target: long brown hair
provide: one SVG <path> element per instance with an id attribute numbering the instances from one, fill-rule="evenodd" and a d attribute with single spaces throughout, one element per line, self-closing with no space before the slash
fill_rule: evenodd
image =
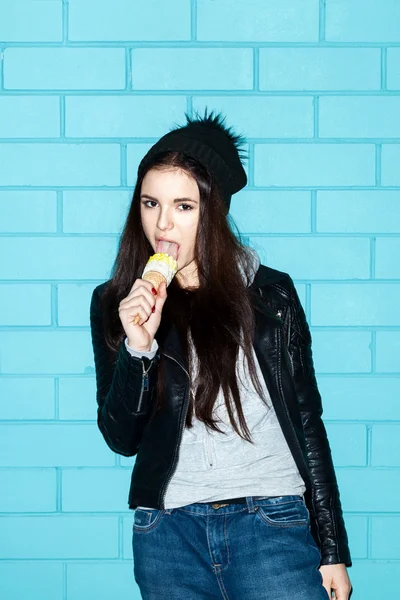
<path id="1" fill-rule="evenodd" d="M 126 335 L 118 316 L 118 307 L 121 300 L 127 296 L 135 280 L 141 276 L 147 260 L 154 251 L 143 231 L 140 213 L 140 199 L 142 180 L 149 169 L 180 169 L 197 181 L 200 195 L 200 209 L 199 222 L 195 245 L 195 259 L 198 269 L 199 287 L 195 289 L 183 289 L 175 277 L 168 288 L 168 296 L 163 308 L 162 321 L 156 336 L 161 350 L 163 334 L 169 323 L 175 323 L 180 333 L 187 362 L 192 375 L 189 336 L 197 355 L 199 369 L 196 381 L 197 388 L 194 394 L 192 388 L 185 426 L 191 427 L 194 410 L 197 418 L 216 431 L 222 432 L 211 414 L 221 385 L 231 426 L 239 436 L 253 444 L 242 409 L 236 373 L 239 345 L 243 349 L 252 381 L 260 397 L 266 402 L 258 377 L 253 356 L 253 345 L 255 322 L 249 287 L 251 279 L 244 281 L 239 262 L 247 275 L 251 272 L 253 262 L 244 244 L 233 220 L 228 213 L 212 174 L 197 161 L 179 152 L 170 151 L 157 154 L 136 182 L 131 204 L 121 236 L 118 251 L 112 270 L 112 276 L 105 286 L 101 300 L 106 342 L 110 349 L 117 352 Z M 161 352 L 160 358 L 156 410 L 162 406 L 164 389 L 161 374 L 165 366 Z M 233 411 L 235 406 L 243 436 L 239 430 Z M 235 237 L 233 227 L 238 231 Z"/>

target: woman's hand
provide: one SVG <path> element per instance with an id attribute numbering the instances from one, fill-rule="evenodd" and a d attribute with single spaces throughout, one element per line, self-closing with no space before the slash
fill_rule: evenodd
<path id="1" fill-rule="evenodd" d="M 326 565 L 322 565 L 319 569 L 323 579 L 323 584 L 328 594 L 329 598 L 332 598 L 331 591 L 335 592 L 334 600 L 348 600 L 352 588 L 345 564 L 339 563 L 340 564 Z"/>
<path id="2" fill-rule="evenodd" d="M 128 339 L 128 345 L 132 348 L 139 351 L 149 351 L 161 321 L 161 317 L 162 309 L 167 298 L 166 283 L 163 283 L 159 286 L 158 293 L 154 294 L 154 289 L 152 284 L 148 281 L 138 278 L 133 285 L 127 297 L 122 300 L 119 305 L 119 316 L 123 327 Z M 137 314 L 140 314 L 140 320 L 136 325 L 132 324 Z"/>

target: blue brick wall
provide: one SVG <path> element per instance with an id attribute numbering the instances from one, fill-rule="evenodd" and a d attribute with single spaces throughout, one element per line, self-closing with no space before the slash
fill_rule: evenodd
<path id="1" fill-rule="evenodd" d="M 267 265 L 289 272 L 294 279 L 312 330 L 315 364 L 354 560 L 350 573 L 355 590 L 353 598 L 395 600 L 400 569 L 400 314 L 400 6 L 397 0 L 139 0 L 5 0 L 0 2 L 0 439 L 0 593 L 1 599 L 81 600 L 140 597 L 132 572 L 131 532 L 133 514 L 126 505 L 132 460 L 111 453 L 97 429 L 94 372 L 88 312 L 92 289 L 109 276 L 140 159 L 152 143 L 177 120 L 183 122 L 183 110 L 213 108 L 226 112 L 229 121 L 247 136 L 249 185 L 232 200 L 231 215 Z"/>

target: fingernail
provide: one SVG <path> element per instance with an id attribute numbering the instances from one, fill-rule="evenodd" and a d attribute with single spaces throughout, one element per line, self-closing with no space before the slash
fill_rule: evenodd
<path id="1" fill-rule="evenodd" d="M 153 286 L 152 291 L 153 295 L 157 295 L 157 291 Z"/>
<path id="2" fill-rule="evenodd" d="M 155 311 L 155 306 L 153 306 L 152 311 L 153 314 Z"/>

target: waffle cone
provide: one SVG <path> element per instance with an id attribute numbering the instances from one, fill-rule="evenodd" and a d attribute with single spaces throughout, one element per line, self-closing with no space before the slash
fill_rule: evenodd
<path id="1" fill-rule="evenodd" d="M 164 282 L 166 283 L 166 279 L 165 278 L 162 274 L 157 271 L 148 271 L 148 272 L 144 274 L 142 278 L 147 281 L 148 281 L 153 284 L 154 288 L 158 291 L 160 285 Z M 134 319 L 133 324 L 136 325 L 140 320 L 140 316 L 138 313 Z"/>
<path id="2" fill-rule="evenodd" d="M 152 283 L 157 291 L 159 287 L 163 282 L 167 283 L 165 278 L 162 274 L 157 271 L 148 271 L 143 277 L 143 279 Z"/>

